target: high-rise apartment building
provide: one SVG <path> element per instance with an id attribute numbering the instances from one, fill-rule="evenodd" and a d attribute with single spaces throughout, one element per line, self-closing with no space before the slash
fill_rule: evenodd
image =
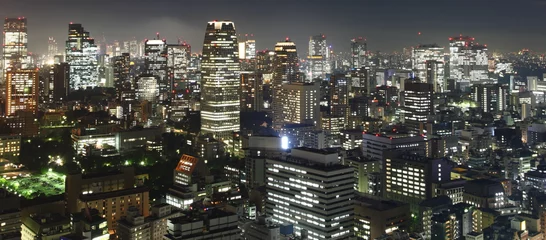
<path id="1" fill-rule="evenodd" d="M 159 91 L 159 96 L 158 100 L 162 101 L 167 99 L 169 95 L 171 90 L 167 74 L 168 74 L 167 64 L 168 60 L 168 53 L 166 40 L 155 39 L 151 40 L 145 40 L 145 73 L 152 76 L 156 77 L 158 86 L 157 88 Z"/>
<path id="2" fill-rule="evenodd" d="M 351 68 L 357 69 L 361 68 L 365 66 L 367 62 L 367 44 L 366 40 L 362 37 L 357 37 L 359 38 L 352 39 L 351 42 Z"/>
<path id="3" fill-rule="evenodd" d="M 263 87 L 263 74 L 252 71 L 241 71 L 240 77 L 241 79 L 241 111 L 260 111 L 263 107 L 263 103 L 264 103 L 262 87 Z"/>
<path id="4" fill-rule="evenodd" d="M 6 18 L 4 22 L 3 39 L 3 45 L 2 65 L 1 67 L 3 71 L 2 78 L 5 82 L 5 75 L 9 68 L 25 68 L 25 58 L 27 58 L 28 51 L 27 42 L 28 44 L 27 29 L 27 19 L 23 17 L 17 18 Z"/>
<path id="5" fill-rule="evenodd" d="M 345 74 L 331 74 L 329 81 L 329 93 L 330 95 L 328 101 L 330 109 L 330 114 L 334 116 L 344 117 L 344 125 L 346 125 L 350 110 L 349 105 L 349 80 Z"/>
<path id="6" fill-rule="evenodd" d="M 314 125 L 318 124 L 320 116 L 319 111 L 320 86 L 318 84 L 310 83 L 303 83 L 300 82 L 287 84 L 282 85 L 284 98 L 282 98 L 282 105 L 283 109 L 282 114 L 284 123 L 305 123 Z"/>
<path id="7" fill-rule="evenodd" d="M 508 92 L 509 90 L 507 85 L 497 84 L 478 84 L 472 86 L 471 90 L 471 94 L 472 98 L 477 104 L 480 109 L 484 112 L 498 113 L 506 109 L 508 104 L 507 99 Z"/>
<path id="8" fill-rule="evenodd" d="M 449 64 L 450 74 L 450 78 L 460 82 L 471 82 L 471 83 L 483 81 L 488 79 L 488 65 L 487 46 L 474 43 L 475 38 L 467 36 L 449 37 L 450 45 L 450 60 Z"/>
<path id="9" fill-rule="evenodd" d="M 319 35 L 311 36 L 309 42 L 309 52 L 308 59 L 310 64 L 309 77 L 309 81 L 317 78 L 324 79 L 326 74 L 331 72 L 330 56 L 330 52 L 326 40 L 326 36 L 322 34 Z"/>
<path id="10" fill-rule="evenodd" d="M 433 108 L 432 94 L 433 94 L 432 84 L 417 82 L 408 81 L 404 83 L 404 90 L 402 94 L 404 121 L 405 124 L 410 130 L 420 132 L 422 127 L 421 125 L 427 121 L 428 117 L 434 113 Z"/>
<path id="11" fill-rule="evenodd" d="M 435 86 L 434 90 L 439 92 L 439 90 L 445 88 L 444 79 L 444 48 L 439 46 L 435 44 L 422 44 L 412 49 L 412 69 L 416 72 L 416 76 L 423 81 L 426 79 L 426 82 L 434 85 Z M 430 69 L 433 72 L 429 72 Z"/>
<path id="12" fill-rule="evenodd" d="M 273 97 L 272 101 L 273 117 L 273 128 L 280 131 L 283 121 L 282 111 L 283 112 L 282 100 L 284 97 L 282 93 L 282 85 L 287 83 L 300 81 L 298 71 L 299 65 L 296 46 L 288 37 L 284 42 L 278 42 L 275 46 L 275 56 L 273 64 L 273 77 L 271 87 Z"/>
<path id="13" fill-rule="evenodd" d="M 354 207 L 351 201 L 354 197 L 354 175 L 352 167 L 341 165 L 337 153 L 305 148 L 296 148 L 291 151 L 291 156 L 285 159 L 266 159 L 267 194 L 266 211 L 275 223 L 286 223 L 293 224 L 296 233 L 307 235 L 309 239 L 348 239 L 353 228 L 353 221 Z"/>
<path id="14" fill-rule="evenodd" d="M 18 110 L 26 111 L 36 113 L 38 101 L 38 92 L 39 80 L 38 71 L 33 69 L 23 70 L 14 69 L 7 72 L 6 77 L 6 115 L 15 115 Z"/>
<path id="15" fill-rule="evenodd" d="M 116 90 L 116 100 L 121 102 L 122 95 L 124 91 L 132 90 L 133 86 L 130 77 L 130 53 L 122 53 L 121 55 L 113 58 L 113 68 L 114 86 Z"/>
<path id="16" fill-rule="evenodd" d="M 98 65 L 98 48 L 95 44 L 94 39 L 90 37 L 89 32 L 85 31 L 82 25 L 72 23 L 69 24 L 68 39 L 66 42 L 66 61 L 70 66 L 70 90 L 84 89 L 97 87 L 100 83 Z"/>
<path id="17" fill-rule="evenodd" d="M 232 21 L 212 21 L 207 24 L 203 48 L 201 90 L 201 130 L 203 134 L 210 133 L 219 140 L 227 140 L 233 137 L 233 132 L 240 131 L 240 82 L 239 73 L 240 69 L 238 56 L 238 46 L 235 26 Z"/>

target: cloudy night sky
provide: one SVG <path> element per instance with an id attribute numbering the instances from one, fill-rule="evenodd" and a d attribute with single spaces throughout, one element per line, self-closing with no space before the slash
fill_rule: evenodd
<path id="1" fill-rule="evenodd" d="M 153 38 L 158 31 L 162 37 L 173 43 L 179 38 L 191 43 L 194 52 L 200 52 L 207 21 L 228 19 L 235 22 L 238 34 L 254 33 L 258 49 L 273 48 L 276 41 L 289 37 L 297 43 L 300 55 L 307 54 L 308 36 L 323 33 L 336 51 L 345 51 L 349 49 L 349 40 L 355 37 L 362 36 L 368 39 L 368 49 L 374 51 L 398 51 L 403 48 L 423 43 L 436 43 L 442 46 L 447 46 L 449 36 L 462 34 L 475 37 L 478 43 L 487 44 L 490 50 L 513 51 L 523 48 L 529 48 L 534 51 L 546 51 L 546 0 L 460 0 L 452 1 L 430 0 L 300 0 L 209 0 L 205 1 L 189 0 L 0 0 L 0 17 L 16 17 L 23 16 L 28 19 L 29 51 L 44 53 L 47 48 L 47 37 L 54 37 L 59 43 L 59 48 L 63 47 L 67 36 L 68 22 L 81 23 L 94 39 L 104 39 L 108 42 Z"/>

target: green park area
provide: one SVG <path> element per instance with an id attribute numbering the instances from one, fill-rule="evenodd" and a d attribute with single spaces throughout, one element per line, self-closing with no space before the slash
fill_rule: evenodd
<path id="1" fill-rule="evenodd" d="M 44 173 L 31 174 L 9 175 L 5 175 L 0 178 L 0 185 L 4 188 L 13 193 L 27 199 L 31 199 L 42 196 L 49 196 L 58 195 L 64 193 L 65 189 L 65 175 L 50 171 Z"/>

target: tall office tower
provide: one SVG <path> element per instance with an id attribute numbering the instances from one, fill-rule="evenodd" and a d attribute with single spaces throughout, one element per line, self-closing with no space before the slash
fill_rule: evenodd
<path id="1" fill-rule="evenodd" d="M 282 42 L 277 42 L 275 49 L 275 56 L 273 64 L 273 77 L 271 87 L 273 98 L 272 100 L 273 128 L 278 131 L 282 128 L 283 118 L 283 110 L 282 101 L 283 97 L 282 90 L 282 85 L 288 83 L 300 81 L 298 71 L 299 64 L 296 47 L 295 43 L 286 38 L 286 40 Z"/>
<path id="2" fill-rule="evenodd" d="M 435 44 L 422 44 L 412 49 L 412 58 L 411 56 L 412 68 L 416 74 L 415 76 L 422 80 L 428 79 L 429 76 L 432 76 L 428 73 L 429 67 L 428 63 L 435 62 L 435 70 L 434 74 L 436 81 L 434 82 L 428 82 L 440 87 L 445 88 L 444 83 L 444 48 L 439 46 Z M 433 90 L 437 91 L 438 87 Z"/>
<path id="3" fill-rule="evenodd" d="M 158 97 L 160 92 L 158 86 L 158 81 L 157 76 L 149 75 L 141 75 L 137 78 L 136 83 L 136 99 L 140 101 L 146 101 L 152 104 L 152 105 L 157 104 L 158 100 Z"/>
<path id="4" fill-rule="evenodd" d="M 145 74 L 150 75 L 157 77 L 158 82 L 159 96 L 159 100 L 162 101 L 167 99 L 171 90 L 168 77 L 168 49 L 167 44 L 165 39 L 159 41 L 159 34 L 157 37 L 158 39 L 150 40 L 145 40 L 145 47 L 144 51 L 145 59 Z"/>
<path id="5" fill-rule="evenodd" d="M 130 78 L 130 57 L 129 53 L 122 53 L 122 56 L 117 56 L 113 58 L 113 70 L 114 86 L 116 90 L 116 100 L 120 103 L 124 91 L 133 90 L 133 85 Z"/>
<path id="6" fill-rule="evenodd" d="M 366 39 L 365 39 L 361 37 L 357 37 L 359 38 L 352 39 L 351 42 L 351 68 L 358 69 L 362 68 L 363 67 L 367 64 L 367 44 Z"/>
<path id="7" fill-rule="evenodd" d="M 294 225 L 295 232 L 304 235 L 308 235 L 308 239 L 347 239 L 353 227 L 354 206 L 351 200 L 354 198 L 354 171 L 352 167 L 341 165 L 338 159 L 338 154 L 321 150 L 317 150 L 306 148 L 296 148 L 291 150 L 291 155 L 286 160 L 276 159 L 266 159 L 267 198 L 266 207 L 266 213 L 277 223 L 289 223 Z"/>
<path id="8" fill-rule="evenodd" d="M 444 63 L 439 61 L 431 60 L 430 60 L 426 62 L 426 74 L 425 78 L 426 80 L 425 82 L 433 85 L 433 91 L 436 92 L 443 92 L 446 87 L 446 83 L 443 74 Z"/>
<path id="9" fill-rule="evenodd" d="M 370 67 L 359 67 L 361 68 L 357 68 L 351 69 L 350 74 L 350 82 L 349 80 L 350 86 L 349 88 L 350 90 L 349 94 L 351 98 L 352 97 L 366 96 L 376 87 L 374 86 L 370 86 L 371 83 L 370 78 Z"/>
<path id="10" fill-rule="evenodd" d="M 98 63 L 98 48 L 95 44 L 94 39 L 90 37 L 89 32 L 85 31 L 81 24 L 74 24 L 69 24 L 68 39 L 66 42 L 66 61 L 70 66 L 70 91 L 74 90 L 98 87 L 100 82 L 99 76 Z"/>
<path id="11" fill-rule="evenodd" d="M 39 78 L 37 70 L 32 69 L 25 70 L 19 69 L 7 71 L 6 78 L 6 115 L 15 115 L 18 110 L 31 112 L 35 114 L 37 110 Z"/>
<path id="12" fill-rule="evenodd" d="M 282 99 L 283 115 L 283 123 L 295 123 L 317 125 L 320 118 L 320 111 L 319 100 L 320 86 L 317 84 L 296 82 L 298 83 L 284 84 L 283 87 L 283 95 L 286 96 Z"/>
<path id="13" fill-rule="evenodd" d="M 507 95 L 509 90 L 507 85 L 499 84 L 478 84 L 471 87 L 471 94 L 472 98 L 477 104 L 480 109 L 484 112 L 497 113 L 501 112 L 507 108 Z"/>
<path id="14" fill-rule="evenodd" d="M 256 40 L 246 39 L 245 40 L 239 41 L 238 45 L 239 47 L 239 59 L 242 59 L 251 60 L 256 58 Z M 248 35 L 245 36 L 248 37 Z"/>
<path id="15" fill-rule="evenodd" d="M 177 44 L 171 44 L 167 46 L 167 54 L 168 58 L 167 61 L 167 65 L 169 82 L 172 91 L 179 90 L 184 90 L 189 89 L 188 67 L 191 55 L 191 46 L 185 42 L 181 42 Z"/>
<path id="16" fill-rule="evenodd" d="M 474 43 L 474 38 L 466 36 L 460 36 L 458 37 L 453 37 L 449 38 L 450 42 L 450 61 L 449 59 L 450 78 L 460 82 L 468 82 L 473 83 L 482 81 L 488 79 L 488 65 L 487 46 Z"/>
<path id="17" fill-rule="evenodd" d="M 261 89 L 263 85 L 263 78 L 261 73 L 257 73 L 253 71 L 241 71 L 240 77 L 241 79 L 241 111 L 247 112 L 252 111 L 260 111 L 263 107 L 263 98 Z"/>
<path id="18" fill-rule="evenodd" d="M 6 18 L 4 22 L 3 39 L 3 45 L 2 68 L 3 72 L 2 77 L 2 84 L 5 80 L 6 74 L 9 68 L 25 68 L 24 64 L 27 57 L 28 52 L 27 43 L 28 42 L 27 35 L 27 19 L 23 17 L 24 18 Z"/>
<path id="19" fill-rule="evenodd" d="M 133 40 L 129 41 L 129 49 L 130 57 L 133 58 L 138 58 L 142 55 L 139 50 L 139 45 L 137 40 Z"/>
<path id="20" fill-rule="evenodd" d="M 310 65 L 310 76 L 309 80 L 311 81 L 317 78 L 324 79 L 327 73 L 331 72 L 330 56 L 330 52 L 327 45 L 326 40 L 326 36 L 322 34 L 319 35 L 311 36 L 309 42 L 309 54 L 308 58 Z"/>
<path id="21" fill-rule="evenodd" d="M 213 21 L 208 22 L 204 40 L 202 61 L 201 100 L 201 131 L 203 134 L 210 133 L 218 140 L 227 140 L 233 137 L 233 132 L 240 131 L 240 82 L 239 73 L 240 69 L 238 55 L 238 47 L 235 27 L 233 21 Z"/>
<path id="22" fill-rule="evenodd" d="M 329 87 L 329 99 L 330 115 L 335 116 L 344 117 L 345 121 L 344 120 L 344 125 L 348 124 L 347 123 L 347 119 L 349 115 L 349 85 L 347 77 L 343 74 L 334 74 L 330 76 Z"/>
<path id="23" fill-rule="evenodd" d="M 50 71 L 50 79 L 49 83 L 48 90 L 50 97 L 49 97 L 53 102 L 58 103 L 65 99 L 69 92 L 70 86 L 69 87 L 70 73 L 70 66 L 66 63 L 59 63 L 52 66 L 52 71 Z"/>
<path id="24" fill-rule="evenodd" d="M 385 152 L 383 164 L 383 168 L 386 174 L 382 182 L 384 196 L 393 200 L 409 203 L 411 212 L 415 214 L 418 212 L 418 206 L 421 201 L 434 197 L 432 185 L 443 181 L 448 181 L 450 178 L 451 166 L 449 161 L 444 158 L 436 159 L 428 158 L 415 154 L 410 154 L 407 152 L 391 152 Z"/>
<path id="25" fill-rule="evenodd" d="M 257 72 L 266 73 L 272 73 L 273 71 L 273 65 L 275 57 L 275 52 L 271 50 L 265 50 L 261 51 L 256 52 L 256 70 Z"/>
<path id="26" fill-rule="evenodd" d="M 416 131 L 421 133 L 423 127 L 421 123 L 427 123 L 428 117 L 434 113 L 433 108 L 432 94 L 433 94 L 432 84 L 417 82 L 412 82 L 408 81 L 404 83 L 404 90 L 402 94 L 403 100 L 402 98 L 404 121 L 405 125 L 412 131 Z"/>
<path id="27" fill-rule="evenodd" d="M 53 37 L 49 37 L 48 42 L 48 51 L 47 60 L 52 62 L 55 56 L 58 55 L 58 45 L 56 41 Z"/>

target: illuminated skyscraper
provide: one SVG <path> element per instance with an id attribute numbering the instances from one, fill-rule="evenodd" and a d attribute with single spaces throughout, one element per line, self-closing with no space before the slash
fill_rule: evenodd
<path id="1" fill-rule="evenodd" d="M 311 36 L 309 42 L 309 55 L 308 57 L 310 65 L 310 76 L 309 80 L 317 78 L 324 79 L 326 74 L 331 72 L 330 64 L 329 59 L 330 61 L 330 52 L 327 45 L 326 40 L 326 35 L 319 35 Z"/>
<path id="2" fill-rule="evenodd" d="M 360 37 L 351 40 L 351 54 L 352 60 L 351 67 L 354 68 L 360 68 L 365 66 L 366 65 L 367 55 L 367 44 L 366 39 Z"/>
<path id="3" fill-rule="evenodd" d="M 188 67 L 191 55 L 191 46 L 185 42 L 177 44 L 171 44 L 167 46 L 168 57 L 167 61 L 168 75 L 172 91 L 179 89 L 185 90 L 189 88 Z"/>
<path id="4" fill-rule="evenodd" d="M 295 43 L 291 41 L 288 37 L 285 41 L 277 43 L 275 47 L 275 56 L 273 64 L 273 74 L 272 87 L 271 87 L 273 94 L 273 126 L 276 130 L 280 130 L 282 126 L 284 117 L 283 116 L 283 111 L 282 100 L 283 96 L 282 91 L 282 85 L 288 83 L 299 81 L 298 70 L 299 65 L 296 47 Z"/>
<path id="5" fill-rule="evenodd" d="M 404 122 L 408 127 L 411 131 L 421 132 L 421 123 L 425 123 L 428 119 L 428 117 L 434 113 L 433 108 L 432 93 L 433 95 L 433 85 L 428 83 L 414 82 L 408 80 L 404 85 L 404 90 L 402 94 L 403 106 L 402 110 L 404 117 Z"/>
<path id="6" fill-rule="evenodd" d="M 484 80 L 488 80 L 488 65 L 487 46 L 474 43 L 475 38 L 466 36 L 461 36 L 457 37 L 453 37 L 449 38 L 450 42 L 450 78 L 460 82 L 478 83 Z"/>
<path id="7" fill-rule="evenodd" d="M 507 107 L 508 103 L 507 99 L 509 88 L 507 85 L 499 84 L 477 84 L 472 86 L 471 91 L 471 95 L 472 99 L 476 102 L 478 106 L 483 112 L 498 113 L 504 111 Z"/>
<path id="8" fill-rule="evenodd" d="M 325 150 L 318 150 L 307 148 L 293 148 L 289 158 L 284 160 L 278 159 L 267 159 L 265 164 L 267 184 L 267 191 L 266 214 L 272 217 L 273 222 L 280 224 L 285 223 L 293 224 L 295 234 L 307 233 L 308 237 L 303 239 L 348 239 L 353 228 L 353 220 L 354 208 L 353 204 L 354 194 L 354 171 L 352 167 L 341 165 L 336 152 L 329 152 Z"/>
<path id="9" fill-rule="evenodd" d="M 49 61 L 53 61 L 54 57 L 59 54 L 58 51 L 58 45 L 56 41 L 53 37 L 49 37 L 48 42 L 48 53 L 47 60 Z"/>
<path id="10" fill-rule="evenodd" d="M 28 39 L 27 38 L 27 19 L 23 17 L 24 18 L 6 18 L 4 22 L 3 39 L 3 54 L 2 61 L 3 77 L 5 77 L 5 74 L 8 70 L 8 68 L 25 68 L 24 63 L 27 56 L 28 49 L 27 46 Z"/>
<path id="11" fill-rule="evenodd" d="M 7 71 L 6 77 L 6 115 L 15 115 L 16 111 L 22 110 L 31 112 L 36 113 L 37 108 L 38 96 L 38 89 L 39 79 L 37 70 L 31 69 L 24 70 L 20 69 Z"/>
<path id="12" fill-rule="evenodd" d="M 445 89 L 444 76 L 444 48 L 439 46 L 435 44 L 423 44 L 413 48 L 412 54 L 412 68 L 416 73 L 416 77 L 422 80 L 427 80 L 427 83 L 430 83 L 434 85 L 434 91 L 441 91 L 441 89 Z M 434 70 L 433 72 L 429 72 L 429 69 Z"/>
<path id="13" fill-rule="evenodd" d="M 246 39 L 239 42 L 239 59 L 244 59 L 248 60 L 255 59 L 256 57 L 256 44 L 255 40 L 247 39 Z M 248 37 L 248 35 L 245 36 Z"/>
<path id="14" fill-rule="evenodd" d="M 66 60 L 70 67 L 70 89 L 73 90 L 98 87 L 100 83 L 98 65 L 98 48 L 95 44 L 94 39 L 90 37 L 89 32 L 85 31 L 81 24 L 71 24 L 69 26 L 68 39 L 66 42 Z"/>
<path id="15" fill-rule="evenodd" d="M 231 139 L 234 132 L 240 131 L 240 81 L 239 74 L 240 68 L 238 56 L 238 47 L 235 27 L 233 21 L 212 21 L 207 24 L 204 40 L 201 65 L 202 74 L 201 85 L 201 132 L 204 134 L 211 133 L 216 139 L 225 141 Z"/>
<path id="16" fill-rule="evenodd" d="M 146 40 L 144 54 L 145 52 L 145 71 L 147 75 L 156 76 L 158 80 L 159 100 L 166 100 L 168 97 L 171 90 L 171 85 L 167 76 L 168 68 L 167 70 L 168 54 L 167 45 L 166 40 L 153 39 L 155 40 Z"/>
<path id="17" fill-rule="evenodd" d="M 320 115 L 319 117 L 320 108 L 319 104 L 320 94 L 320 86 L 315 83 L 304 83 L 296 82 L 298 83 L 286 84 L 283 85 L 283 93 L 285 97 L 282 100 L 284 123 L 296 123 L 316 125 L 319 121 Z"/>
<path id="18" fill-rule="evenodd" d="M 152 104 L 153 105 L 157 103 L 159 92 L 158 85 L 158 81 L 156 76 L 148 75 L 142 75 L 137 78 L 136 83 L 136 99 L 140 101 L 146 101 Z"/>
<path id="19" fill-rule="evenodd" d="M 113 64 L 114 82 L 114 86 L 116 89 L 116 99 L 119 103 L 121 100 L 121 98 L 124 91 L 131 90 L 133 86 L 130 80 L 130 57 L 129 53 L 124 53 L 120 56 L 113 57 Z"/>

